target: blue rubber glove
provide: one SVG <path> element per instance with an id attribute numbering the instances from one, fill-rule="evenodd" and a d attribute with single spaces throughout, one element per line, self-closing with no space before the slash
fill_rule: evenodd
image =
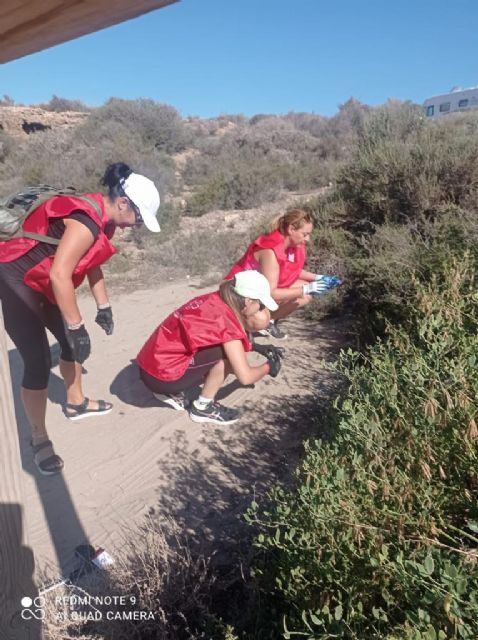
<path id="1" fill-rule="evenodd" d="M 337 276 L 333 276 L 316 274 L 315 277 L 315 281 L 320 282 L 324 282 L 328 285 L 327 286 L 329 289 L 334 288 L 341 285 L 343 283 L 342 282 Z"/>
<path id="2" fill-rule="evenodd" d="M 342 282 L 338 277 L 334 276 L 317 275 L 314 281 L 303 285 L 303 294 L 308 295 L 321 296 L 325 294 L 331 289 L 339 286 Z"/>

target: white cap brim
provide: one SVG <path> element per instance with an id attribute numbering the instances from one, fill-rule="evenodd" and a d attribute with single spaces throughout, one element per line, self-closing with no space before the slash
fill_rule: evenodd
<path id="1" fill-rule="evenodd" d="M 255 270 L 245 270 L 235 274 L 233 288 L 240 296 L 254 300 L 259 300 L 269 311 L 277 311 L 278 305 L 271 295 L 269 282 L 263 274 Z"/>
<path id="2" fill-rule="evenodd" d="M 160 225 L 156 217 L 154 216 L 147 215 L 141 212 L 141 210 L 140 209 L 140 213 L 144 223 L 147 229 L 152 232 L 160 232 Z"/>
<path id="3" fill-rule="evenodd" d="M 264 304 L 265 307 L 271 311 L 275 311 L 278 309 L 278 305 L 274 299 L 270 296 L 264 296 L 260 298 L 258 298 L 262 304 Z"/>
<path id="4" fill-rule="evenodd" d="M 160 226 L 156 216 L 160 205 L 160 195 L 153 181 L 140 174 L 131 173 L 122 185 L 124 192 L 138 209 L 142 219 L 147 229 L 153 232 L 160 232 Z"/>

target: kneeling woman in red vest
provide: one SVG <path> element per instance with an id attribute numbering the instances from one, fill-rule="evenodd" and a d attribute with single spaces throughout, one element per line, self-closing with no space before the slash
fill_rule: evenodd
<path id="1" fill-rule="evenodd" d="M 337 278 L 313 273 L 304 269 L 306 250 L 313 228 L 313 219 L 309 213 L 301 209 L 293 209 L 273 221 L 271 233 L 260 236 L 252 242 L 243 256 L 231 269 L 225 279 L 231 279 L 237 272 L 248 269 L 255 269 L 264 274 L 269 282 L 272 296 L 280 308 L 272 314 L 272 321 L 265 332 L 278 339 L 287 338 L 277 325 L 276 321 L 284 318 L 310 301 L 312 295 L 321 295 L 333 286 L 337 286 L 340 282 Z"/>
<path id="2" fill-rule="evenodd" d="M 268 281 L 262 274 L 252 270 L 237 273 L 232 280 L 222 282 L 218 291 L 202 295 L 191 300 L 167 317 L 152 334 L 137 356 L 141 379 L 157 398 L 177 410 L 185 410 L 185 391 L 203 383 L 201 394 L 189 407 L 189 415 L 193 421 L 220 424 L 232 424 L 239 419 L 239 411 L 224 406 L 215 401 L 215 396 L 229 373 L 233 373 L 242 385 L 253 384 L 268 374 L 275 378 L 281 368 L 280 357 L 273 351 L 266 353 L 267 362 L 258 366 L 250 366 L 245 353 L 253 348 L 247 332 L 263 329 L 269 325 L 270 313 L 278 308 L 271 296 Z"/>
<path id="3" fill-rule="evenodd" d="M 90 355 L 90 339 L 77 304 L 75 290 L 86 277 L 98 308 L 96 321 L 109 336 L 113 330 L 113 317 L 100 265 L 107 261 L 116 251 L 110 241 L 117 226 L 121 228 L 144 224 L 152 231 L 160 231 L 156 215 L 159 205 L 159 193 L 151 180 L 133 172 L 123 162 L 108 166 L 102 182 L 108 189 L 108 194 L 56 195 L 31 212 L 23 224 L 23 232 L 53 237 L 60 242 L 56 245 L 28 237 L 20 237 L 0 242 L 0 293 L 6 330 L 23 358 L 24 370 L 21 394 L 26 415 L 32 428 L 32 445 L 35 463 L 41 474 L 48 475 L 58 473 L 63 467 L 63 461 L 54 451 L 46 430 L 46 408 L 51 359 L 46 329 L 52 333 L 60 345 L 60 371 L 65 383 L 67 400 L 64 411 L 67 418 L 74 420 L 111 412 L 112 404 L 103 400 L 89 400 L 83 393 L 81 382 L 82 364 Z"/>

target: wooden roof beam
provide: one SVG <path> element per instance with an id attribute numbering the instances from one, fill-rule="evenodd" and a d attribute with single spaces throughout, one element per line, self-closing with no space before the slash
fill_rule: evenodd
<path id="1" fill-rule="evenodd" d="M 122 22 L 174 3 L 179 0 L 25 0 L 2 0 L 0 4 L 0 63 L 4 63 L 93 32 Z"/>

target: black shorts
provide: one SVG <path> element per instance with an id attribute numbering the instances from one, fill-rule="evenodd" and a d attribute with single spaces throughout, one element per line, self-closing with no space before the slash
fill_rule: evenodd
<path id="1" fill-rule="evenodd" d="M 215 345 L 198 350 L 184 374 L 178 380 L 172 381 L 163 381 L 152 376 L 140 368 L 140 376 L 145 385 L 154 393 L 167 394 L 176 394 L 194 387 L 201 384 L 207 374 L 214 365 L 221 360 L 226 359 L 222 345 Z"/>

